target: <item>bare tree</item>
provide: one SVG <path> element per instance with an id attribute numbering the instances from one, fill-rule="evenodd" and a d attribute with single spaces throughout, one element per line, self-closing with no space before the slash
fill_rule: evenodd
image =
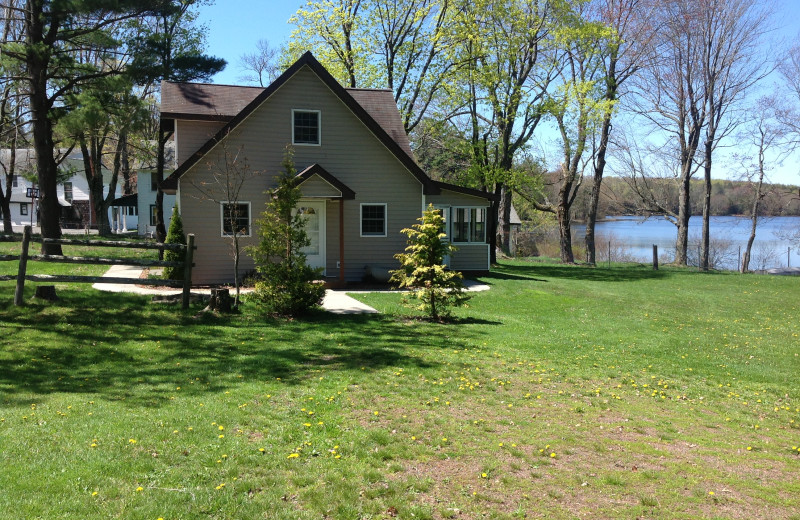
<path id="1" fill-rule="evenodd" d="M 268 40 L 264 39 L 260 39 L 256 45 L 256 50 L 251 53 L 245 53 L 240 58 L 240 67 L 244 73 L 239 79 L 244 82 L 264 87 L 266 87 L 276 79 L 280 75 L 281 71 L 278 61 L 279 53 L 279 49 L 271 46 Z"/>
<path id="2" fill-rule="evenodd" d="M 579 29 L 580 37 L 566 43 L 565 65 L 559 72 L 560 85 L 548 98 L 546 105 L 548 111 L 556 123 L 561 139 L 562 162 L 558 172 L 559 188 L 555 205 L 536 205 L 537 209 L 555 213 L 559 225 L 560 259 L 566 263 L 574 262 L 571 240 L 571 208 L 583 180 L 584 172 L 590 163 L 591 155 L 587 149 L 587 142 L 597 129 L 597 125 L 612 108 L 612 102 L 605 99 L 605 95 L 600 87 L 604 71 L 603 55 L 604 49 L 614 37 L 613 30 L 599 23 L 588 21 L 585 7 L 578 6 L 575 14 L 583 19 Z"/>
<path id="3" fill-rule="evenodd" d="M 764 37 L 770 29 L 771 3 L 760 0 L 703 0 L 698 2 L 701 18 L 699 35 L 703 47 L 702 57 L 704 89 L 707 101 L 707 118 L 705 130 L 703 163 L 704 181 L 703 221 L 700 266 L 703 270 L 709 270 L 709 228 L 712 186 L 711 181 L 713 152 L 721 140 L 732 132 L 741 120 L 732 113 L 753 85 L 767 75 L 771 69 L 766 53 L 761 50 Z"/>
<path id="4" fill-rule="evenodd" d="M 192 186 L 197 189 L 197 193 L 188 192 L 190 196 L 205 200 L 211 201 L 221 206 L 223 218 L 223 235 L 230 239 L 230 252 L 233 260 L 235 291 L 234 307 L 238 307 L 240 300 L 240 289 L 241 281 L 239 271 L 239 267 L 241 251 L 240 237 L 251 234 L 251 230 L 242 227 L 242 221 L 250 222 L 249 215 L 243 214 L 241 199 L 242 191 L 247 181 L 254 177 L 259 176 L 262 172 L 252 169 L 244 152 L 244 146 L 231 148 L 227 139 L 223 137 L 217 146 L 221 152 L 216 158 L 209 161 L 207 165 L 210 176 L 202 176 L 203 180 L 191 181 Z"/>
<path id="5" fill-rule="evenodd" d="M 703 72 L 704 45 L 699 35 L 703 33 L 701 4 L 693 0 L 665 0 L 660 9 L 653 11 L 653 22 L 656 27 L 656 36 L 649 44 L 643 57 L 643 66 L 635 81 L 636 94 L 632 99 L 634 108 L 638 114 L 652 125 L 652 133 L 676 144 L 678 163 L 679 205 L 675 219 L 678 229 L 676 243 L 675 264 L 687 265 L 688 231 L 689 219 L 691 215 L 690 198 L 691 179 L 697 169 L 696 156 L 707 120 L 707 95 Z"/>
<path id="6" fill-rule="evenodd" d="M 743 256 L 740 270 L 744 273 L 748 271 L 760 213 L 760 206 L 765 195 L 764 190 L 764 183 L 767 173 L 771 166 L 768 162 L 767 154 L 777 150 L 779 154 L 778 163 L 786 150 L 784 139 L 785 135 L 783 127 L 777 124 L 775 119 L 776 107 L 776 99 L 772 97 L 765 97 L 760 99 L 751 111 L 753 118 L 746 128 L 742 143 L 746 138 L 756 151 L 756 156 L 754 160 L 746 160 L 744 175 L 753 187 L 753 198 L 750 215 L 751 221 L 751 229 Z"/>
<path id="7" fill-rule="evenodd" d="M 612 129 L 612 119 L 617 109 L 617 104 L 625 90 L 625 84 L 637 71 L 640 67 L 641 54 L 653 36 L 653 26 L 648 22 L 652 8 L 652 3 L 645 0 L 595 0 L 592 16 L 611 29 L 606 42 L 597 50 L 601 53 L 603 99 L 605 103 L 604 111 L 596 140 L 596 145 L 592 150 L 593 173 L 585 233 L 586 259 L 590 265 L 596 265 L 595 228 L 603 178 L 607 161 L 607 155 Z"/>

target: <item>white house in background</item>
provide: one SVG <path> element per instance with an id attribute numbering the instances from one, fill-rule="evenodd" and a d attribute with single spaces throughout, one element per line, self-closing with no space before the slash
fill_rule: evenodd
<path id="1" fill-rule="evenodd" d="M 57 186 L 57 196 L 62 209 L 60 219 L 62 228 L 74 228 L 97 227 L 97 220 L 90 202 L 88 182 L 84 173 L 81 152 L 73 152 L 62 164 L 62 168 L 69 168 L 73 173 L 68 180 Z M 29 190 L 37 187 L 35 183 L 25 178 L 21 174 L 34 170 L 34 150 L 20 149 L 16 151 L 16 173 L 13 178 L 10 205 L 12 226 L 22 226 L 27 225 L 38 226 L 38 200 L 28 196 Z M 10 150 L 4 148 L 0 153 L 0 161 L 6 167 L 10 162 Z M 0 170 L 0 182 L 5 190 L 7 168 L 3 167 Z M 116 197 L 121 195 L 121 187 L 118 183 L 115 192 Z M 112 208 L 108 209 L 109 222 L 113 222 Z M 107 181 L 104 188 L 104 197 L 108 192 Z M 104 177 L 111 173 L 104 170 Z"/>
<path id="2" fill-rule="evenodd" d="M 155 177 L 150 170 L 140 170 L 137 174 L 137 193 L 130 203 L 135 204 L 135 208 L 138 215 L 138 224 L 137 229 L 139 235 L 153 236 L 156 225 L 156 215 L 155 210 L 156 206 L 157 186 L 155 181 Z M 172 213 L 176 198 L 174 194 L 164 194 L 163 201 L 163 208 L 165 215 L 165 225 L 168 230 L 171 220 Z M 128 229 L 132 229 L 129 220 L 128 222 Z"/>

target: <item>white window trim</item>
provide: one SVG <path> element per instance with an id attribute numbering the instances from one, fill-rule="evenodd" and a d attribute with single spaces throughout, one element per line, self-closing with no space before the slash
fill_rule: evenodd
<path id="1" fill-rule="evenodd" d="M 321 110 L 305 109 L 292 109 L 291 120 L 291 130 L 292 144 L 295 146 L 321 146 L 322 142 L 322 131 Z M 312 113 L 317 113 L 318 135 L 318 143 L 299 143 L 295 142 L 295 112 Z"/>
<path id="2" fill-rule="evenodd" d="M 23 216 L 28 216 L 29 214 L 29 210 L 28 203 L 20 203 L 20 215 Z"/>
<path id="3" fill-rule="evenodd" d="M 246 204 L 248 208 L 248 234 L 238 234 L 239 237 L 252 237 L 252 225 L 251 210 L 252 206 L 250 201 L 239 201 L 235 202 L 229 201 L 220 201 L 219 207 L 220 209 L 220 236 L 224 238 L 229 238 L 233 236 L 233 234 L 228 234 L 224 232 L 224 204 Z"/>
<path id="4" fill-rule="evenodd" d="M 388 231 L 388 203 L 360 203 L 359 218 L 360 237 L 369 238 L 374 238 L 387 237 Z M 365 235 L 363 231 L 363 206 L 384 206 L 384 234 L 369 234 Z"/>
<path id="5" fill-rule="evenodd" d="M 487 232 L 488 208 L 484 206 L 451 206 L 450 210 L 452 219 L 448 224 L 453 234 L 453 235 L 450 241 L 455 244 L 486 244 Z M 456 209 L 474 210 L 472 209 L 480 210 L 484 210 L 484 218 L 483 222 L 484 226 L 484 236 L 482 241 L 474 241 L 470 240 L 464 241 L 456 241 L 454 235 Z M 471 211 L 468 211 L 467 215 L 471 218 Z M 468 228 L 468 235 L 472 235 L 471 234 Z M 471 223 L 471 220 L 467 221 Z"/>

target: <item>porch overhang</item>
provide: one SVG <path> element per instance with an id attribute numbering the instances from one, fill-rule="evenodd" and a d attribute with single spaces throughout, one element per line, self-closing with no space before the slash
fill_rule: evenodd
<path id="1" fill-rule="evenodd" d="M 321 165 L 315 163 L 302 171 L 295 177 L 297 184 L 303 191 L 303 198 L 319 198 L 332 199 L 351 200 L 355 199 L 355 192 L 327 171 Z M 307 189 L 303 190 L 304 184 Z"/>

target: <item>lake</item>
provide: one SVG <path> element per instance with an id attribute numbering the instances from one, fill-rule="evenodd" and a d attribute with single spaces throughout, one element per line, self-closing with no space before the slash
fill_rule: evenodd
<path id="1" fill-rule="evenodd" d="M 631 261 L 652 262 L 652 245 L 657 244 L 661 261 L 668 262 L 673 261 L 677 227 L 662 217 L 652 217 L 621 216 L 607 218 L 596 225 L 598 259 L 608 260 L 609 242 L 613 261 Z M 759 221 L 755 240 L 751 254 L 750 269 L 766 269 L 775 267 L 800 266 L 800 248 L 780 236 L 800 229 L 800 217 L 762 217 Z M 717 216 L 710 219 L 710 229 L 712 261 L 717 269 L 737 270 L 741 252 L 745 249 L 750 230 L 751 222 L 747 217 Z M 702 227 L 702 216 L 692 216 L 689 225 L 689 264 L 697 265 Z M 575 225 L 574 239 L 581 240 L 586 226 Z"/>

